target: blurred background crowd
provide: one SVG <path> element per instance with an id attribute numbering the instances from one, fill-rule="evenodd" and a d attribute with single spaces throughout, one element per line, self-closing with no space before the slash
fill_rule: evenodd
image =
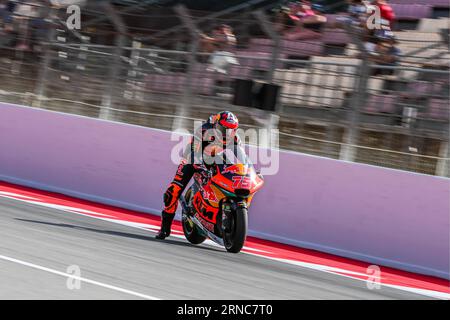
<path id="1" fill-rule="evenodd" d="M 170 130 L 190 126 L 194 119 L 203 119 L 216 110 L 229 109 L 236 112 L 245 128 L 278 128 L 281 148 L 334 158 L 360 162 L 429 174 L 449 176 L 449 0 L 318 0 L 314 1 L 228 0 L 140 0 L 0 0 L 0 101 L 20 104 Z M 81 29 L 70 30 L 67 25 L 67 7 L 74 4 L 81 8 Z"/>

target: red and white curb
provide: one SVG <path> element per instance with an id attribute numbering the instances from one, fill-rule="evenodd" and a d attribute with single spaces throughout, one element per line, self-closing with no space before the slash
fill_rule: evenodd
<path id="1" fill-rule="evenodd" d="M 256 238 L 248 237 L 242 252 L 248 254 L 285 263 L 366 282 L 370 286 L 374 287 L 375 283 L 384 286 L 435 298 L 450 300 L 450 281 L 443 279 L 417 274 L 380 266 L 380 272 L 378 276 L 368 271 L 370 264 L 359 261 L 336 256 L 312 250 L 305 249 Z M 142 229 L 154 232 L 159 230 L 160 222 L 160 217 L 78 199 L 62 195 L 0 182 L 0 197 L 12 199 L 76 214 Z M 184 239 L 182 228 L 179 222 L 175 221 L 172 228 L 172 236 Z M 211 246 L 219 246 L 207 239 L 204 244 Z"/>

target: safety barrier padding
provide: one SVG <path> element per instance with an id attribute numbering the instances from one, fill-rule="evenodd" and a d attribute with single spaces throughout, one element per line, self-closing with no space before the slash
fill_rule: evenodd
<path id="1" fill-rule="evenodd" d="M 372 263 L 449 279 L 450 183 L 449 179 L 318 157 L 280 150 L 278 174 L 265 176 L 265 186 L 255 197 L 249 215 L 250 235 L 280 242 L 327 252 Z M 179 142 L 171 141 L 169 132 L 3 103 L 0 107 L 0 180 L 24 185 L 130 209 L 159 214 L 162 206 L 162 195 L 175 173 L 176 165 L 170 159 L 172 147 Z"/>

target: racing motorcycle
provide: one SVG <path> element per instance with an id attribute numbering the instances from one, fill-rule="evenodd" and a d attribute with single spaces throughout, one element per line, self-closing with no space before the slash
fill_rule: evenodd
<path id="1" fill-rule="evenodd" d="M 262 175 L 256 171 L 254 167 L 243 150 L 239 147 L 232 156 L 225 156 L 225 153 L 219 154 L 222 160 L 219 164 L 214 163 L 208 168 L 194 174 L 194 182 L 180 199 L 182 207 L 182 225 L 185 237 L 191 244 L 200 244 L 208 238 L 225 247 L 228 252 L 237 253 L 242 249 L 248 231 L 248 210 L 254 195 L 262 186 L 264 182 Z"/>

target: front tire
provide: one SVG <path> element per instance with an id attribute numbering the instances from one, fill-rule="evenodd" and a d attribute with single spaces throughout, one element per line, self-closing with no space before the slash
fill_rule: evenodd
<path id="1" fill-rule="evenodd" d="M 232 216 L 233 220 L 231 224 L 231 228 L 230 232 L 224 232 L 223 238 L 225 247 L 228 252 L 234 253 L 238 253 L 242 248 L 244 244 L 247 235 L 248 225 L 248 217 L 247 208 L 242 207 L 238 207 Z"/>

